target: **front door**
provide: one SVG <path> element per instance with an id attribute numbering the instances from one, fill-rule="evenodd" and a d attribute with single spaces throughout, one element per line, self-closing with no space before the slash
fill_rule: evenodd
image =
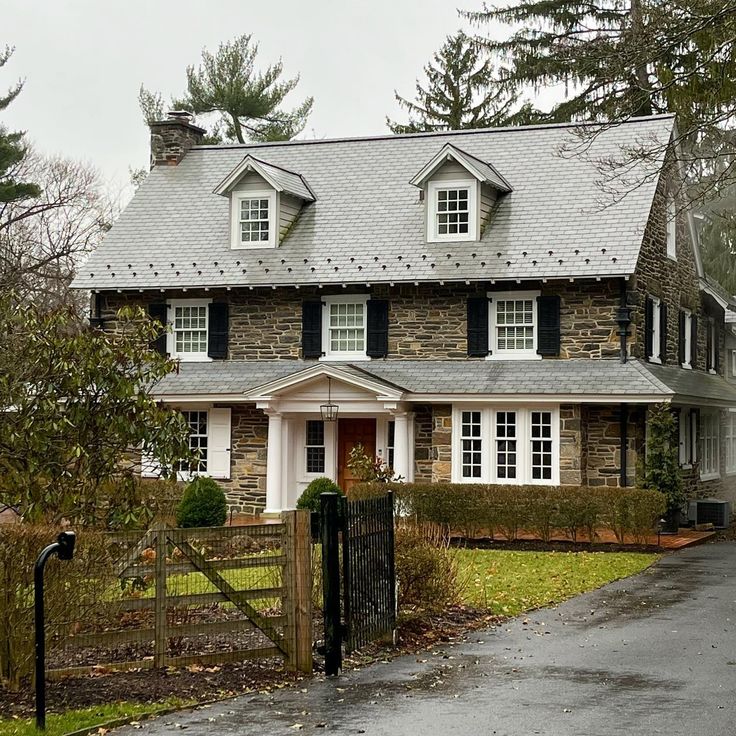
<path id="1" fill-rule="evenodd" d="M 344 418 L 338 420 L 338 482 L 338 486 L 346 493 L 353 485 L 359 481 L 348 467 L 348 463 L 350 451 L 358 444 L 362 445 L 366 454 L 372 458 L 376 455 L 376 422 L 375 418 L 364 419 Z"/>

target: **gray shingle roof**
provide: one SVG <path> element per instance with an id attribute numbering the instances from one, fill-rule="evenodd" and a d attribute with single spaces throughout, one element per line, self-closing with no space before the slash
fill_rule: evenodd
<path id="1" fill-rule="evenodd" d="M 676 398 L 685 401 L 689 399 L 699 399 L 727 404 L 736 408 L 736 387 L 721 376 L 692 370 L 687 370 L 674 366 L 664 366 L 647 363 L 642 363 L 640 367 L 669 388 Z"/>
<path id="2" fill-rule="evenodd" d="M 614 360 L 573 360 L 488 361 L 428 360 L 420 361 L 400 360 L 355 362 L 350 364 L 329 363 L 324 365 L 344 370 L 353 375 L 366 375 L 421 398 L 421 394 L 484 394 L 505 395 L 522 394 L 551 395 L 555 394 L 597 397 L 628 395 L 632 398 L 671 395 L 672 391 L 661 381 L 650 374 L 636 361 L 623 364 Z M 182 363 L 179 375 L 167 376 L 154 391 L 159 396 L 208 394 L 217 395 L 244 393 L 271 381 L 294 374 L 316 365 L 313 361 L 259 361 L 196 363 Z"/>
<path id="3" fill-rule="evenodd" d="M 571 126 L 558 125 L 358 139 L 192 148 L 178 166 L 156 166 L 101 245 L 80 270 L 75 287 L 99 289 L 286 285 L 581 277 L 631 274 L 635 267 L 656 184 L 653 177 L 619 201 L 602 209 L 601 175 L 594 161 L 618 156 L 622 147 L 653 138 L 668 140 L 675 119 L 665 116 L 635 120 L 604 131 L 595 139 L 585 157 L 561 153 L 561 146 L 577 143 Z M 474 158 L 494 164 L 514 190 L 500 198 L 480 242 L 427 243 L 418 191 L 407 182 L 447 143 L 453 143 Z M 247 153 L 267 163 L 302 175 L 318 200 L 304 207 L 279 249 L 230 250 L 229 207 L 227 199 L 212 192 Z"/>

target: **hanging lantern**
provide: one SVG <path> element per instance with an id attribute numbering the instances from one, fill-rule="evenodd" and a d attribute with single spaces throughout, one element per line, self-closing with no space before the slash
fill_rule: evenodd
<path id="1" fill-rule="evenodd" d="M 320 413 L 323 421 L 328 422 L 333 422 L 337 421 L 339 408 L 337 404 L 332 403 L 331 398 L 331 379 L 328 375 L 327 379 L 328 381 L 328 402 L 320 405 Z"/>

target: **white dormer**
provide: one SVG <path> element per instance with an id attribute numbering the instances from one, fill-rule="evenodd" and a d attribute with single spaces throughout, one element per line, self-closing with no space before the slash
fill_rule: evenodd
<path id="1" fill-rule="evenodd" d="M 316 198 L 302 177 L 298 174 L 254 158 L 249 153 L 215 189 L 213 193 L 230 198 L 230 219 L 231 247 L 235 249 L 256 248 L 274 248 L 278 246 L 298 215 L 301 208 L 305 203 L 314 202 Z"/>
<path id="2" fill-rule="evenodd" d="M 484 226 L 488 222 L 493 204 L 498 194 L 512 192 L 510 185 L 494 167 L 447 143 L 422 169 L 409 183 L 422 190 L 426 208 L 426 237 L 428 242 L 441 242 L 476 241 L 480 239 Z"/>

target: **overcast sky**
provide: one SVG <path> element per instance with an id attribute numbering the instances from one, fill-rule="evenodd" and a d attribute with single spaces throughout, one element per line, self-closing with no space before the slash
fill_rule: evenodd
<path id="1" fill-rule="evenodd" d="M 410 98 L 421 69 L 446 36 L 462 26 L 453 0 L 281 0 L 266 2 L 219 0 L 57 0 L 51 1 L 3 0 L 1 45 L 15 45 L 16 52 L 0 74 L 0 90 L 6 90 L 19 76 L 26 80 L 21 96 L 3 113 L 0 121 L 12 129 L 23 129 L 41 150 L 86 160 L 99 167 L 108 180 L 119 185 L 127 181 L 129 169 L 148 165 L 148 136 L 136 101 L 140 84 L 163 92 L 165 99 L 184 90 L 186 65 L 199 62 L 201 47 L 213 48 L 240 33 L 252 33 L 260 43 L 260 58 L 265 65 L 282 56 L 286 75 L 301 74 L 301 83 L 292 95 L 295 102 L 313 94 L 316 105 L 303 135 L 321 137 L 386 133 L 385 114 L 399 115 L 393 97 L 394 87 Z"/>

